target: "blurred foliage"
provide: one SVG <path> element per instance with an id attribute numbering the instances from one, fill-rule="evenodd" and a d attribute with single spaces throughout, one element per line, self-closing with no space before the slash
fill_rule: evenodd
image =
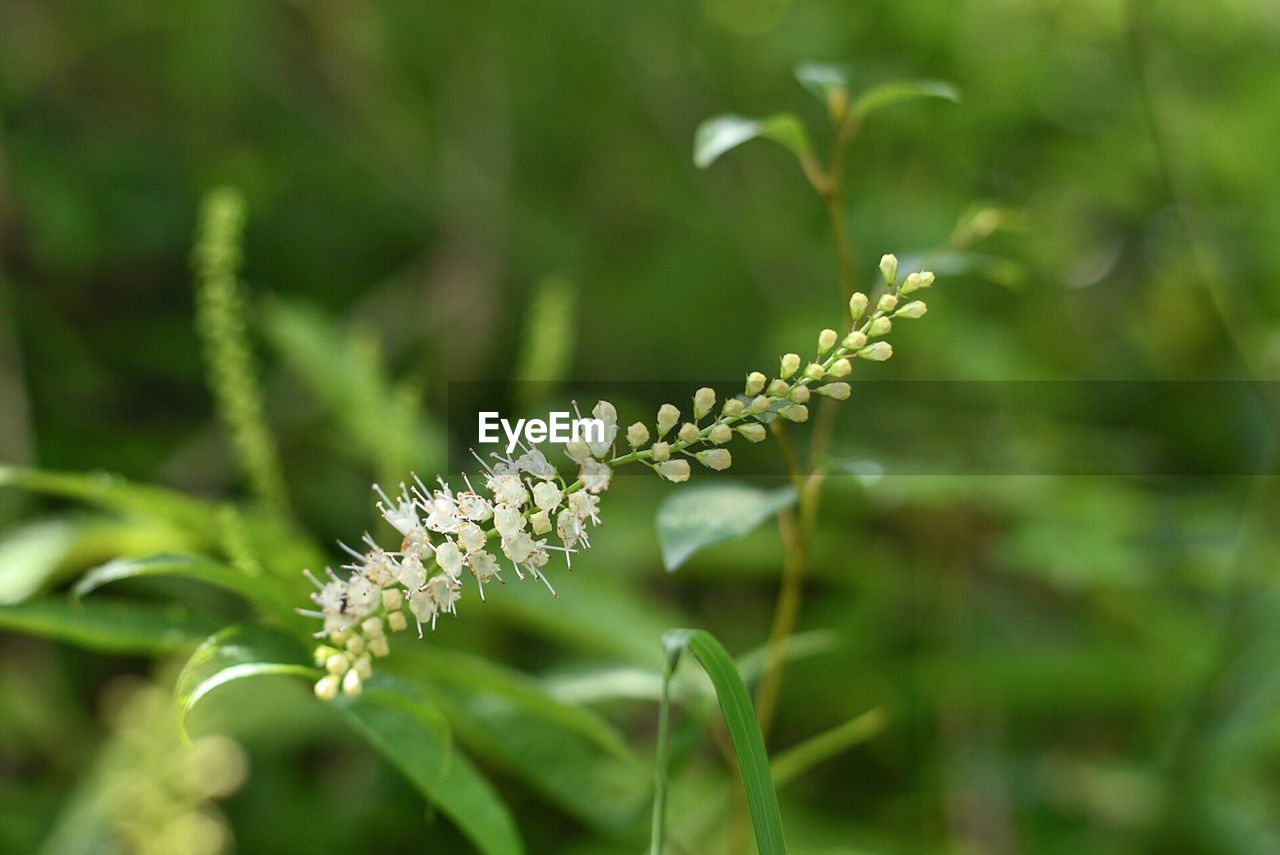
<path id="1" fill-rule="evenodd" d="M 53 847 L 118 756 L 121 736 L 100 703 L 123 674 L 164 678 L 148 657 L 191 651 L 214 630 L 261 617 L 245 600 L 278 602 L 278 623 L 306 591 L 298 569 L 325 564 L 322 544 L 370 525 L 369 480 L 442 467 L 450 379 L 735 379 L 761 355 L 806 347 L 815 323 L 837 325 L 842 309 L 824 212 L 786 148 L 753 143 L 701 172 L 690 158 L 696 127 L 709 116 L 794 114 L 820 150 L 826 112 L 796 81 L 794 67 L 817 59 L 847 69 L 856 93 L 899 78 L 952 80 L 964 101 L 903 103 L 877 111 L 852 146 L 847 214 L 856 271 L 867 282 L 887 249 L 939 270 L 927 322 L 902 327 L 881 378 L 1022 380 L 1275 378 L 1280 367 L 1280 159 L 1280 13 L 1270 0 L 913 3 L 731 0 L 637 4 L 210 3 L 0 2 L 0 463 L 0 851 Z M 1270 852 L 1280 848 L 1276 478 L 1071 476 L 880 476 L 875 455 L 908 460 L 920 447 L 865 448 L 854 410 L 837 423 L 833 455 L 849 476 L 828 479 L 801 628 L 834 632 L 835 643 L 792 652 L 770 745 L 789 847 L 796 851 Z M 646 839 L 663 630 L 702 625 L 739 655 L 767 638 L 783 547 L 771 525 L 701 547 L 670 577 L 653 523 L 663 485 L 628 477 L 611 492 L 609 522 L 556 601 L 516 585 L 419 645 L 400 644 L 394 673 L 359 702 L 324 710 L 288 675 L 222 683 L 191 715 L 195 733 L 231 733 L 249 753 L 249 779 L 219 807 L 239 851 L 347 851 L 510 844 L 508 824 L 528 851 L 638 851 Z M 193 322 L 190 250 L 202 197 L 216 185 L 239 187 L 247 208 L 241 269 L 246 326 L 294 517 L 259 511 L 218 420 Z M 693 852 L 742 848 L 738 783 L 704 683 L 682 671 L 673 687 L 671 839 Z M 1189 425 L 1186 453 L 1205 461 L 1237 451 L 1194 441 L 1219 412 L 1147 413 Z M 1055 424 L 1020 439 L 1031 461 L 1059 454 L 1073 426 Z M 1073 446 L 1108 451 L 1133 433 L 1114 427 Z M 809 64 L 801 83 L 826 94 L 833 66 Z M 370 730 L 404 737 L 382 755 L 357 738 Z M 467 815 L 421 804 L 459 794 Z M 99 591 L 68 595 L 87 570 Z"/>

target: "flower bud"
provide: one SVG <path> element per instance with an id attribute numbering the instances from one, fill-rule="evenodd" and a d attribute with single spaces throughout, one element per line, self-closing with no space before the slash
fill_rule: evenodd
<path id="1" fill-rule="evenodd" d="M 626 437 L 629 444 L 632 448 L 640 447 L 647 443 L 650 437 L 649 431 L 646 425 L 641 422 L 636 422 L 628 427 Z"/>
<path id="2" fill-rule="evenodd" d="M 927 305 L 922 301 L 917 300 L 908 303 L 894 313 L 894 317 L 901 317 L 909 319 L 918 319 L 927 313 Z"/>
<path id="3" fill-rule="evenodd" d="M 370 617 L 361 624 L 361 628 L 366 637 L 371 639 L 383 636 L 384 630 L 381 621 L 378 617 Z"/>
<path id="4" fill-rule="evenodd" d="M 576 463 L 581 464 L 592 457 L 591 449 L 588 444 L 580 440 L 571 440 L 564 445 L 565 454 Z"/>
<path id="5" fill-rule="evenodd" d="M 370 657 L 366 655 L 360 657 L 354 662 L 353 666 L 355 670 L 360 676 L 362 680 L 367 680 L 371 678 L 372 674 L 372 666 Z"/>
<path id="6" fill-rule="evenodd" d="M 748 412 L 752 414 L 758 414 L 766 412 L 770 409 L 770 403 L 768 398 L 764 395 L 758 395 L 749 403 Z"/>
<path id="7" fill-rule="evenodd" d="M 773 380 L 770 384 L 767 390 L 768 394 L 773 397 L 785 397 L 790 388 L 789 383 L 779 378 Z"/>
<path id="8" fill-rule="evenodd" d="M 665 436 L 674 426 L 678 422 L 680 417 L 680 410 L 671 404 L 663 404 L 660 408 L 657 415 L 657 432 L 659 437 Z"/>
<path id="9" fill-rule="evenodd" d="M 699 463 L 708 468 L 718 471 L 722 471 L 729 468 L 732 462 L 731 452 L 723 447 L 699 452 L 695 456 Z"/>
<path id="10" fill-rule="evenodd" d="M 849 333 L 844 340 L 843 347 L 848 350 L 857 350 L 866 345 L 866 335 L 860 331 L 855 330 Z"/>
<path id="11" fill-rule="evenodd" d="M 929 271 L 923 271 L 920 273 L 921 279 L 921 289 L 931 287 L 935 280 L 934 272 Z"/>
<path id="12" fill-rule="evenodd" d="M 798 354 L 789 353 L 780 358 L 780 377 L 786 379 L 794 375 L 801 365 L 801 360 Z"/>
<path id="13" fill-rule="evenodd" d="M 656 468 L 660 476 L 675 483 L 679 483 L 688 480 L 690 476 L 690 467 L 687 460 L 679 459 L 681 460 L 671 460 L 658 464 Z"/>
<path id="14" fill-rule="evenodd" d="M 888 342 L 880 341 L 864 348 L 857 353 L 858 357 L 866 360 L 882 362 L 888 360 L 892 355 L 892 347 Z"/>
<path id="15" fill-rule="evenodd" d="M 389 588 L 382 591 L 382 601 L 384 609 L 389 612 L 393 612 L 400 609 L 403 598 L 400 588 Z"/>
<path id="16" fill-rule="evenodd" d="M 317 698 L 322 701 L 330 701 L 335 698 L 340 684 L 340 679 L 336 676 L 331 674 L 325 676 L 316 683 L 314 687 L 314 691 Z"/>
<path id="17" fill-rule="evenodd" d="M 765 375 L 760 372 L 751 372 L 747 377 L 745 388 L 745 394 L 749 396 L 753 396 L 760 393 L 763 389 L 767 381 Z"/>
<path id="18" fill-rule="evenodd" d="M 898 260 L 894 254 L 886 254 L 882 256 L 879 265 L 879 269 L 884 281 L 887 285 L 892 286 L 896 280 L 898 269 Z"/>
<path id="19" fill-rule="evenodd" d="M 727 424 L 721 423 L 717 423 L 711 429 L 708 437 L 711 442 L 718 445 L 722 445 L 728 442 L 732 439 L 732 430 Z"/>
<path id="20" fill-rule="evenodd" d="M 690 422 L 685 422 L 678 433 L 679 440 L 685 443 L 691 443 L 696 441 L 699 437 L 700 432 L 698 426 Z"/>
<path id="21" fill-rule="evenodd" d="M 901 294 L 906 295 L 911 293 L 924 287 L 922 276 L 918 273 L 911 273 L 906 278 L 900 291 Z"/>
<path id="22" fill-rule="evenodd" d="M 891 331 L 893 325 L 889 317 L 880 317 L 875 319 L 872 323 L 869 331 L 871 336 L 876 337 L 885 335 Z"/>
<path id="23" fill-rule="evenodd" d="M 695 420 L 700 419 L 708 413 L 714 405 L 715 401 L 715 391 L 708 387 L 701 387 L 695 394 L 693 399 Z"/>
<path id="24" fill-rule="evenodd" d="M 819 334 L 818 345 L 818 350 L 819 354 L 825 354 L 833 348 L 838 340 L 838 336 L 835 330 L 829 329 L 825 329 Z"/>
<path id="25" fill-rule="evenodd" d="M 863 316 L 868 304 L 868 298 L 863 292 L 855 292 L 850 299 L 849 304 L 850 313 L 852 318 L 855 322 Z"/>
<path id="26" fill-rule="evenodd" d="M 745 408 L 744 402 L 737 398 L 731 398 L 726 400 L 722 408 L 722 415 L 729 417 L 736 417 L 742 414 Z"/>
<path id="27" fill-rule="evenodd" d="M 851 389 L 849 384 L 845 382 L 836 382 L 823 385 L 815 390 L 817 393 L 836 400 L 846 400 L 850 397 Z"/>
<path id="28" fill-rule="evenodd" d="M 349 697 L 358 697 L 362 692 L 363 688 L 360 676 L 355 670 L 351 670 L 346 673 L 342 680 L 342 692 Z"/>
<path id="29" fill-rule="evenodd" d="M 810 397 L 810 388 L 806 385 L 799 385 L 792 388 L 788 395 L 788 399 L 795 403 L 800 404 L 807 403 Z"/>
<path id="30" fill-rule="evenodd" d="M 407 619 L 402 611 L 397 610 L 392 612 L 388 616 L 388 624 L 393 632 L 404 631 L 407 627 Z"/>
<path id="31" fill-rule="evenodd" d="M 325 659 L 324 666 L 328 674 L 341 677 L 348 670 L 350 663 L 348 657 L 338 653 L 334 653 Z"/>
<path id="32" fill-rule="evenodd" d="M 750 442 L 755 443 L 763 441 L 766 437 L 766 430 L 764 426 L 758 423 L 749 423 L 738 427 L 737 431 Z"/>
<path id="33" fill-rule="evenodd" d="M 390 651 L 386 637 L 380 637 L 372 640 L 369 644 L 369 650 L 373 656 L 380 658 L 388 656 Z M 360 658 L 367 660 L 367 657 Z"/>
<path id="34" fill-rule="evenodd" d="M 670 455 L 670 447 L 668 443 L 659 441 L 654 443 L 651 449 L 653 462 L 662 462 L 668 460 Z"/>
<path id="35" fill-rule="evenodd" d="M 848 376 L 851 372 L 851 362 L 846 358 L 842 358 L 835 361 L 827 371 L 827 375 L 830 377 L 842 378 Z"/>
<path id="36" fill-rule="evenodd" d="M 805 369 L 804 375 L 812 380 L 820 380 L 825 376 L 826 370 L 820 363 L 810 363 Z"/>
<path id="37" fill-rule="evenodd" d="M 358 655 L 364 652 L 365 648 L 365 639 L 358 635 L 354 635 L 347 640 L 346 647 L 347 651 L 354 655 Z"/>
<path id="38" fill-rule="evenodd" d="M 805 405 L 797 404 L 782 409 L 779 414 L 784 418 L 790 421 L 798 423 L 806 421 L 809 414 L 808 409 Z"/>
<path id="39" fill-rule="evenodd" d="M 877 310 L 884 313 L 891 312 L 896 308 L 898 302 L 897 297 L 892 294 L 884 294 L 879 299 L 877 305 Z"/>

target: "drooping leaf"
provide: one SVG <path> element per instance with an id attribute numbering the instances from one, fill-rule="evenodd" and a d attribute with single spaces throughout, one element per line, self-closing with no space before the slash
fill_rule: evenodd
<path id="1" fill-rule="evenodd" d="M 747 689 L 726 650 L 710 633 L 696 629 L 674 629 L 666 633 L 662 639 L 667 658 L 660 709 L 651 855 L 662 855 L 666 841 L 666 803 L 669 795 L 670 729 L 669 687 L 682 655 L 686 650 L 693 653 L 712 681 L 739 768 L 759 852 L 763 855 L 782 855 L 786 851 L 777 796 L 760 726 Z"/>
<path id="2" fill-rule="evenodd" d="M 304 647 L 296 636 L 270 627 L 250 625 L 229 627 L 207 638 L 188 659 L 178 676 L 175 693 L 180 729 L 186 734 L 188 716 L 215 689 L 237 680 L 260 676 L 277 675 L 303 676 L 313 679 L 319 675 L 317 669 L 310 663 Z"/>
<path id="3" fill-rule="evenodd" d="M 92 650 L 109 653 L 151 655 L 167 653 L 197 643 L 214 629 L 213 624 L 204 618 L 191 614 L 185 606 L 174 602 L 157 605 L 107 600 L 82 602 L 70 601 L 62 597 L 45 597 L 11 605 L 0 605 L 0 628 L 73 644 Z"/>
<path id="4" fill-rule="evenodd" d="M 476 755 L 514 775 L 557 806 L 596 829 L 611 833 L 627 827 L 639 819 L 649 798 L 648 774 L 615 728 L 593 712 L 561 702 L 529 678 L 479 658 L 433 646 L 403 644 L 382 666 L 408 679 L 447 715 L 456 738 Z"/>
<path id="5" fill-rule="evenodd" d="M 958 89 L 951 83 L 935 80 L 902 80 L 887 82 L 873 87 L 863 92 L 854 102 L 854 110 L 859 118 L 864 118 L 873 112 L 884 107 L 919 99 L 936 98 L 959 103 L 960 97 Z"/>
<path id="6" fill-rule="evenodd" d="M 74 585 L 73 592 L 79 598 L 104 585 L 126 579 L 154 576 L 166 576 L 190 579 L 217 586 L 242 596 L 266 612 L 289 623 L 296 623 L 294 608 L 302 602 L 277 578 L 263 574 L 250 575 L 239 568 L 203 556 L 176 554 L 161 554 L 138 558 L 118 558 L 89 571 Z"/>
<path id="7" fill-rule="evenodd" d="M 761 138 L 773 140 L 786 147 L 799 158 L 810 157 L 812 149 L 807 132 L 798 118 L 791 113 L 781 113 L 762 119 L 755 119 L 733 115 L 718 116 L 703 121 L 694 132 L 694 164 L 700 168 L 706 168 L 728 151 L 754 139 Z"/>
<path id="8" fill-rule="evenodd" d="M 796 503 L 796 494 L 791 487 L 768 490 L 743 484 L 719 482 L 714 484 L 693 486 L 670 494 L 659 507 L 656 522 L 665 568 L 673 572 L 696 552 L 704 547 L 745 535 L 766 520 Z"/>
<path id="9" fill-rule="evenodd" d="M 334 707 L 345 721 L 367 742 L 406 777 L 427 799 L 449 817 L 480 851 L 494 855 L 507 855 L 524 851 L 515 823 L 509 810 L 492 786 L 476 769 L 469 759 L 452 745 L 448 721 L 440 711 L 406 682 L 379 673 L 366 686 L 364 693 L 356 699 L 341 697 L 334 702 Z"/>

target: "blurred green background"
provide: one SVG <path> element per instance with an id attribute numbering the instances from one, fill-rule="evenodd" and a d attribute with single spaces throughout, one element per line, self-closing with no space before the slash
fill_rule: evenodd
<path id="1" fill-rule="evenodd" d="M 557 323 L 562 378 L 614 381 L 734 378 L 808 342 L 843 313 L 824 210 L 785 149 L 759 142 L 700 172 L 690 158 L 693 129 L 710 114 L 797 111 L 823 140 L 826 115 L 791 73 L 805 59 L 847 63 L 857 88 L 901 76 L 954 81 L 963 103 L 911 103 L 875 115 L 850 151 L 848 215 L 858 274 L 868 283 L 882 251 L 908 256 L 942 245 L 975 206 L 1003 212 L 1000 227 L 930 293 L 930 316 L 894 332 L 895 359 L 868 376 L 938 380 L 1249 379 L 1280 376 L 1280 7 L 1269 0 L 971 0 L 921 3 L 743 0 L 631 4 L 330 2 L 117 4 L 0 0 L 0 461 L 55 470 L 102 470 L 219 499 L 245 492 L 206 390 L 190 282 L 190 250 L 201 196 L 218 184 L 239 187 L 248 204 L 244 275 L 269 410 L 297 517 L 323 544 L 371 525 L 368 481 L 443 466 L 442 417 L 448 381 L 519 377 L 531 330 Z M 1028 476 L 830 478 L 800 628 L 834 630 L 836 641 L 788 666 L 773 744 L 782 749 L 876 707 L 888 723 L 863 743 L 808 770 L 781 792 L 789 842 L 796 852 L 1280 851 L 1280 707 L 1276 479 Z M 547 685 L 590 665 L 659 662 L 658 634 L 668 625 L 704 625 L 740 654 L 765 642 L 783 553 L 775 527 L 701 552 L 674 577 L 663 573 L 652 521 L 661 485 L 627 478 L 608 497 L 607 523 L 555 603 L 504 590 L 514 604 L 474 610 L 425 642 L 483 655 Z M 222 806 L 240 851 L 373 851 L 395 845 L 464 850 L 465 842 L 406 785 L 293 684 L 229 691 L 224 723 L 248 750 L 248 779 Z M 0 663 L 0 850 L 26 853 L 76 824 L 114 742 L 105 700 L 126 675 L 164 675 L 146 660 L 5 633 Z M 168 537 L 60 502 L 0 491 L 0 578 L 9 604 L 41 561 L 40 591 L 114 555 L 137 553 Z M 638 851 L 645 818 L 591 815 L 593 776 L 580 776 L 581 807 L 485 760 L 531 851 Z M 676 779 L 674 810 L 733 791 L 713 741 L 702 742 Z M 610 701 L 597 709 L 648 764 L 655 711 L 648 701 Z M 240 607 L 178 591 L 217 627 Z M 835 453 L 857 441 L 856 398 L 837 426 Z M 736 838 L 711 834 L 689 851 L 733 850 Z M 1054 446 L 1062 437 L 1049 429 L 1024 441 Z M 601 609 L 596 633 L 575 609 Z"/>

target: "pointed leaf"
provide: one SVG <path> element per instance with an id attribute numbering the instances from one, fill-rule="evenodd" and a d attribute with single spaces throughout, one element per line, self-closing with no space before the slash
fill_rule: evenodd
<path id="1" fill-rule="evenodd" d="M 790 487 L 768 490 L 743 484 L 721 482 L 711 485 L 689 487 L 670 494 L 661 504 L 657 513 L 657 528 L 665 566 L 668 571 L 674 571 L 696 552 L 706 546 L 742 536 L 796 501 L 795 491 Z"/>
<path id="2" fill-rule="evenodd" d="M 796 80 L 825 105 L 829 106 L 832 102 L 833 93 L 843 93 L 847 94 L 852 75 L 847 66 L 832 63 L 806 62 L 797 66 L 795 70 Z"/>
<path id="3" fill-rule="evenodd" d="M 812 148 L 805 128 L 797 117 L 789 113 L 781 113 L 764 119 L 754 119 L 732 115 L 719 116 L 703 121 L 695 131 L 694 144 L 694 163 L 700 168 L 707 168 L 726 152 L 751 140 L 759 138 L 770 139 L 788 148 L 799 158 L 811 157 Z"/>
<path id="4" fill-rule="evenodd" d="M 961 101 L 959 91 L 954 85 L 944 81 L 932 80 L 916 80 L 912 81 L 891 81 L 871 88 L 861 94 L 854 103 L 854 110 L 859 118 L 864 118 L 876 110 L 899 103 L 926 98 L 937 98 L 957 102 Z"/>

